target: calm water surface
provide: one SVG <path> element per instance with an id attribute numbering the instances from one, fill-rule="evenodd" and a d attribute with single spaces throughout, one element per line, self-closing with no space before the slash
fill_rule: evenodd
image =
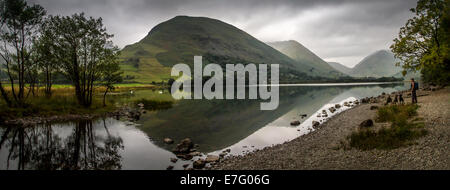
<path id="1" fill-rule="evenodd" d="M 108 118 L 91 121 L 82 121 L 70 123 L 58 123 L 26 128 L 16 128 L 0 127 L 0 169 L 4 170 L 31 169 L 165 169 L 170 165 L 178 169 L 183 169 L 182 165 L 192 162 L 180 160 L 175 164 L 169 161 L 176 156 L 171 151 L 175 145 L 168 145 L 163 143 L 164 138 L 169 137 L 177 142 L 188 137 L 200 146 L 196 149 L 204 154 L 219 154 L 224 150 L 230 148 L 233 155 L 244 154 L 255 149 L 259 149 L 288 141 L 314 130 L 311 126 L 312 120 L 324 122 L 325 118 L 317 118 L 317 114 L 336 104 L 351 101 L 365 97 L 376 96 L 384 92 L 389 93 L 394 91 L 407 89 L 407 84 L 400 83 L 394 84 L 353 84 L 316 84 L 280 85 L 280 101 L 278 109 L 270 111 L 260 111 L 260 100 L 183 100 L 176 102 L 173 108 L 167 110 L 147 112 L 135 123 Z M 119 98 L 119 102 L 123 103 L 143 98 L 172 99 L 167 91 L 138 90 L 131 95 Z M 328 110 L 329 118 L 348 108 L 342 107 L 332 115 Z M 301 124 L 295 127 L 291 126 L 290 121 L 299 120 Z M 300 114 L 308 114 L 303 119 Z"/>

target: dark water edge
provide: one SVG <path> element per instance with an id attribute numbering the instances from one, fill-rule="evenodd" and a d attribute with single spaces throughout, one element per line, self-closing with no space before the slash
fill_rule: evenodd
<path id="1" fill-rule="evenodd" d="M 278 109 L 271 111 L 259 111 L 260 100 L 182 100 L 177 102 L 173 108 L 161 111 L 151 111 L 141 116 L 140 120 L 136 122 L 121 121 L 113 118 L 106 118 L 65 123 L 48 124 L 25 128 L 14 128 L 0 127 L 0 169 L 107 169 L 166 169 L 169 165 L 182 170 L 184 165 L 192 162 L 179 160 L 174 164 L 169 159 L 177 157 L 171 151 L 175 145 L 168 145 L 162 142 L 167 136 L 177 142 L 189 136 L 198 146 L 197 150 L 203 153 L 202 158 L 207 154 L 213 154 L 217 155 L 226 149 L 231 149 L 231 154 L 236 155 L 291 140 L 314 130 L 311 125 L 314 119 L 325 123 L 326 119 L 316 117 L 317 113 L 329 106 L 359 99 L 365 97 L 376 96 L 384 92 L 389 93 L 407 88 L 407 84 L 399 83 L 392 84 L 326 85 L 292 85 L 280 87 L 280 103 Z M 141 90 L 135 92 L 134 96 L 127 99 L 156 96 L 155 93 L 167 95 L 167 92 Z M 292 120 L 299 120 L 301 124 L 295 127 L 289 125 Z M 348 108 L 344 107 L 333 114 L 329 113 L 330 117 Z M 307 117 L 301 118 L 304 113 Z"/>

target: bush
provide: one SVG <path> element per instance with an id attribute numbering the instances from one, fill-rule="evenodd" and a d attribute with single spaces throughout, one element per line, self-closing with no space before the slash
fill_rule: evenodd
<path id="1" fill-rule="evenodd" d="M 394 149 L 409 144 L 414 140 L 427 134 L 427 130 L 422 129 L 424 125 L 419 118 L 409 121 L 410 118 L 417 115 L 418 106 L 414 104 L 410 104 L 408 105 L 393 105 L 380 108 L 377 113 L 377 117 L 376 121 L 381 122 L 390 122 L 391 126 L 387 128 L 383 128 L 377 131 L 370 129 L 361 130 L 353 133 L 348 137 L 350 147 L 352 147 L 363 150 L 380 149 Z"/>

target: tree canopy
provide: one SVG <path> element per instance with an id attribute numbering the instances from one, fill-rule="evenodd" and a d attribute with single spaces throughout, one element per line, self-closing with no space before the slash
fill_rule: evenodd
<path id="1" fill-rule="evenodd" d="M 401 60 L 405 75 L 408 70 L 420 70 L 422 74 L 422 79 L 426 82 L 438 84 L 448 84 L 450 77 L 450 64 L 449 66 L 450 55 L 449 51 L 450 47 L 450 31 L 449 25 L 450 15 L 450 0 L 418 0 L 416 8 L 410 9 L 415 15 L 414 17 L 408 20 L 404 27 L 401 28 L 398 37 L 394 40 L 394 44 L 390 47 L 395 56 Z"/>

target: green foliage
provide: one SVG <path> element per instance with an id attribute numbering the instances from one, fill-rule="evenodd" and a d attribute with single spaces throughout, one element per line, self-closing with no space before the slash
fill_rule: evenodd
<path id="1" fill-rule="evenodd" d="M 390 122 L 391 126 L 387 128 L 383 128 L 377 131 L 372 129 L 366 129 L 354 132 L 348 137 L 350 146 L 356 148 L 363 150 L 380 149 L 393 149 L 412 143 L 414 140 L 427 134 L 427 130 L 422 129 L 424 124 L 420 119 L 416 119 L 409 121 L 411 117 L 416 116 L 417 114 L 418 105 L 414 104 L 410 104 L 406 105 L 396 105 L 386 106 L 378 109 L 376 121 L 379 122 Z"/>
<path id="2" fill-rule="evenodd" d="M 25 94 L 25 86 L 27 83 L 33 86 L 36 82 L 37 68 L 30 59 L 33 50 L 31 46 L 33 40 L 37 35 L 39 27 L 44 15 L 46 14 L 45 10 L 40 5 L 29 5 L 25 0 L 2 0 L 0 3 L 0 43 L 2 44 L 0 47 L 0 58 L 6 68 L 4 70 L 8 76 L 10 84 L 13 89 L 11 94 L 12 98 L 7 94 L 3 93 L 4 91 L 2 85 L 0 85 L 0 91 L 2 91 L 2 98 L 7 102 L 9 106 L 23 106 L 29 94 Z"/>
<path id="3" fill-rule="evenodd" d="M 450 32 L 450 26 L 449 22 L 450 18 L 450 0 L 419 0 L 416 7 L 416 8 L 410 10 L 416 14 L 412 19 L 408 20 L 405 26 L 400 29 L 398 38 L 394 39 L 394 43 L 391 48 L 397 58 L 399 58 L 403 63 L 404 70 L 422 70 L 423 80 L 426 82 L 447 85 L 450 80 Z"/>
<path id="4" fill-rule="evenodd" d="M 407 104 L 405 105 L 392 105 L 379 108 L 377 112 L 377 117 L 376 121 L 381 122 L 385 122 L 394 121 L 400 119 L 407 119 L 413 116 L 417 115 L 418 104 Z"/>
<path id="5" fill-rule="evenodd" d="M 82 13 L 69 16 L 49 16 L 47 28 L 54 34 L 54 43 L 51 44 L 56 54 L 57 60 L 60 65 L 62 70 L 67 76 L 71 80 L 72 84 L 75 88 L 75 94 L 80 104 L 89 107 L 92 103 L 92 98 L 94 89 L 97 82 L 103 78 L 114 79 L 115 82 L 117 75 L 111 76 L 119 69 L 117 59 L 118 53 L 118 49 L 111 41 L 113 35 L 107 33 L 101 18 L 96 19 L 91 17 L 88 18 Z M 111 73 L 110 69 L 116 69 Z M 113 82 L 112 79 L 109 83 Z"/>

